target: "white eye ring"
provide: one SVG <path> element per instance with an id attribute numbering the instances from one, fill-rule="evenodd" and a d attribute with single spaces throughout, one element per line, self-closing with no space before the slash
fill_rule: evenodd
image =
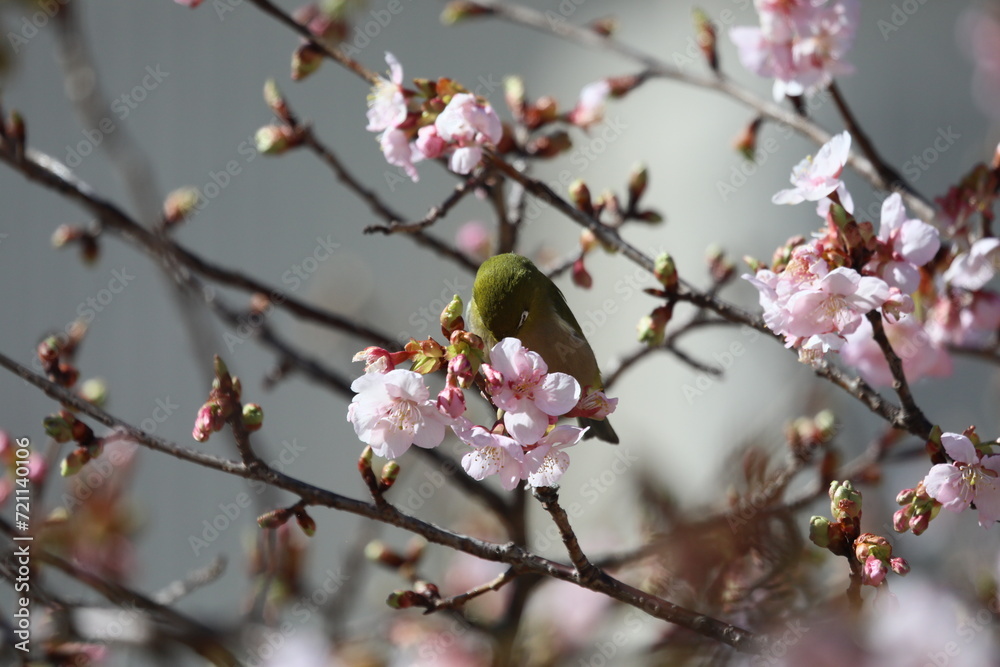
<path id="1" fill-rule="evenodd" d="M 529 314 L 529 310 L 526 310 L 522 312 L 519 323 L 517 327 L 519 329 L 521 328 L 527 319 Z"/>

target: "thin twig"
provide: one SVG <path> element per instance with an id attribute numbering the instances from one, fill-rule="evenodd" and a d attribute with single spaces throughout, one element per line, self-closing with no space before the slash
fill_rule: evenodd
<path id="1" fill-rule="evenodd" d="M 892 347 L 885 332 L 881 315 L 876 311 L 871 311 L 866 316 L 872 327 L 874 339 L 878 344 L 888 364 L 893 380 L 893 387 L 900 399 L 901 405 L 901 412 L 898 418 L 906 424 L 907 430 L 916 434 L 927 434 L 933 426 L 917 406 L 907 381 L 902 361 Z"/>
<path id="2" fill-rule="evenodd" d="M 570 524 L 568 515 L 558 502 L 558 490 L 551 487 L 539 487 L 533 489 L 533 495 L 538 499 L 542 506 L 550 515 L 556 525 L 571 561 L 575 568 L 575 575 L 582 581 L 589 581 L 603 577 L 605 575 L 592 564 L 584 553 Z"/>
<path id="3" fill-rule="evenodd" d="M 481 185 L 480 179 L 476 177 L 469 177 L 457 185 L 449 196 L 440 204 L 433 206 L 423 218 L 417 221 L 405 223 L 401 222 L 393 222 L 387 225 L 370 225 L 364 229 L 365 234 L 369 234 L 378 232 L 387 235 L 400 232 L 411 233 L 422 230 L 446 215 L 449 211 L 467 195 Z"/>

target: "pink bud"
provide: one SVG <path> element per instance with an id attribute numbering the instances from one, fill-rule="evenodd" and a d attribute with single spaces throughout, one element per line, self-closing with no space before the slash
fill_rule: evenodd
<path id="1" fill-rule="evenodd" d="M 584 265 L 583 258 L 581 257 L 575 261 L 572 267 L 572 281 L 579 287 L 586 289 L 590 289 L 593 284 L 593 280 L 591 276 Z"/>
<path id="2" fill-rule="evenodd" d="M 876 587 L 882 584 L 888 572 L 888 568 L 885 562 L 873 556 L 869 556 L 864 563 L 863 574 L 863 584 Z"/>
<path id="3" fill-rule="evenodd" d="M 447 146 L 447 142 L 439 135 L 436 125 L 429 125 L 419 129 L 417 133 L 417 138 L 415 142 L 416 149 L 428 159 L 434 159 L 441 156 Z"/>
<path id="4" fill-rule="evenodd" d="M 910 572 L 910 567 L 908 563 L 904 558 L 899 557 L 890 558 L 890 566 L 893 571 L 900 576 L 904 576 Z"/>
<path id="5" fill-rule="evenodd" d="M 448 385 L 439 393 L 437 400 L 437 406 L 440 412 L 453 418 L 457 418 L 464 414 L 466 407 L 465 399 L 463 391 L 458 386 Z"/>
<path id="6" fill-rule="evenodd" d="M 895 512 L 893 515 L 893 527 L 895 531 L 901 533 L 906 532 L 909 528 L 910 522 L 912 515 L 912 509 L 909 505 Z"/>

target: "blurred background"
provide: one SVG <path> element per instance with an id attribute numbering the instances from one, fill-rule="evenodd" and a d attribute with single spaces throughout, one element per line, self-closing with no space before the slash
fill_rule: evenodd
<path id="1" fill-rule="evenodd" d="M 433 164 L 421 165 L 419 183 L 402 180 L 385 163 L 373 134 L 365 131 L 367 84 L 329 62 L 300 83 L 289 79 L 289 61 L 298 38 L 247 1 L 214 0 L 194 9 L 160 0 L 142 3 L 115 1 L 72 5 L 95 69 L 66 67 L 67 49 L 39 4 L 7 1 L 0 4 L 6 54 L 1 102 L 24 115 L 29 146 L 69 165 L 76 176 L 147 224 L 158 214 L 147 206 L 177 187 L 194 186 L 212 198 L 174 236 L 193 252 L 403 340 L 438 335 L 437 314 L 455 292 L 469 298 L 472 273 L 404 237 L 363 234 L 377 219 L 306 150 L 273 157 L 256 154 L 252 135 L 272 118 L 260 94 L 265 79 L 274 76 L 293 108 L 361 181 L 410 219 L 417 220 L 449 194 L 456 179 Z M 165 439 L 218 456 L 238 457 L 225 432 L 200 445 L 190 437 L 196 413 L 208 395 L 212 353 L 219 353 L 243 383 L 243 399 L 262 403 L 267 418 L 253 442 L 285 472 L 350 497 L 366 497 L 354 464 L 362 447 L 345 417 L 349 400 L 293 373 L 270 390 L 262 384 L 276 357 L 251 338 L 233 337 L 207 312 L 182 309 L 172 286 L 151 259 L 108 233 L 101 238 L 99 257 L 87 266 L 75 248 L 54 250 L 50 238 L 59 224 L 90 225 L 88 213 L 4 165 L 0 169 L 0 351 L 31 368 L 38 339 L 87 317 L 90 329 L 76 360 L 84 378 L 101 377 L 109 389 L 108 411 Z M 614 421 L 623 443 L 616 449 L 589 443 L 573 452 L 573 465 L 562 481 L 563 499 L 583 507 L 575 522 L 585 549 L 601 553 L 640 540 L 639 472 L 658 480 L 682 508 L 696 512 L 720 507 L 748 441 L 782 458 L 785 422 L 830 406 L 842 428 L 837 443 L 849 459 L 880 433 L 881 422 L 771 341 L 736 329 L 708 329 L 683 339 L 679 347 L 696 358 L 726 369 L 723 379 L 700 374 L 670 354 L 654 355 L 622 375 L 611 393 L 621 399 Z M 771 124 L 760 135 L 774 140 L 753 166 L 732 145 L 754 112 L 720 94 L 657 80 L 608 106 L 606 141 L 576 132 L 576 150 L 590 149 L 597 159 L 572 160 L 575 153 L 538 166 L 535 175 L 554 184 L 567 168 L 596 194 L 609 189 L 622 195 L 633 164 L 648 164 L 650 183 L 645 202 L 666 216 L 661 226 L 628 226 L 625 237 L 649 255 L 672 252 L 682 278 L 707 286 L 706 249 L 716 243 L 736 260 L 747 254 L 765 259 L 790 236 L 813 232 L 819 222 L 806 207 L 774 207 L 769 197 L 786 186 L 791 167 L 817 147 Z M 1000 40 L 990 2 L 865 3 L 851 61 L 858 72 L 839 81 L 845 96 L 884 157 L 898 168 L 933 146 L 941 131 L 956 137 L 911 182 L 928 198 L 940 196 L 977 162 L 990 160 L 999 139 Z M 133 539 L 106 557 L 125 560 L 126 578 L 142 591 L 153 592 L 224 556 L 229 563 L 223 576 L 179 601 L 178 608 L 201 619 L 237 618 L 254 593 L 246 575 L 258 515 L 292 498 L 142 449 L 127 467 L 132 480 L 124 489 Z M 389 50 L 402 62 L 406 79 L 452 77 L 488 99 L 506 120 L 501 81 L 509 74 L 523 75 L 530 98 L 549 94 L 568 110 L 587 82 L 638 71 L 622 58 L 492 19 L 442 26 L 439 3 L 392 0 L 403 9 L 384 22 L 386 0 L 374 0 L 357 8 L 352 56 L 381 73 Z M 588 260 L 594 288 L 581 291 L 564 275 L 559 282 L 606 370 L 636 349 L 636 322 L 658 304 L 640 291 L 654 282 L 623 257 L 598 252 Z M 708 71 L 694 45 L 690 2 L 548 0 L 529 4 L 575 24 L 615 16 L 619 38 L 687 71 Z M 915 568 L 912 578 L 963 586 L 996 570 L 997 531 L 983 531 L 969 514 L 941 516 L 924 537 L 901 536 L 896 546 Z M 957 357 L 953 377 L 918 383 L 914 392 L 931 420 L 954 432 L 973 424 L 989 439 L 997 432 L 997 381 L 990 365 Z M 377 536 L 401 548 L 409 537 L 392 529 L 366 528 L 354 517 L 316 508 L 317 533 L 308 543 L 307 590 L 319 590 L 362 543 Z M 394 501 L 416 515 L 444 526 L 475 530 L 462 496 L 415 456 L 407 456 Z M 268 323 L 308 353 L 349 379 L 362 372 L 350 357 L 369 342 L 301 322 L 278 310 Z M 0 374 L 0 428 L 44 450 L 42 420 L 56 405 L 7 372 Z M 699 5 L 719 26 L 723 71 L 767 99 L 772 84 L 743 70 L 725 31 L 758 22 L 749 0 L 703 0 Z M 556 263 L 577 251 L 579 228 L 544 206 L 523 234 L 520 252 Z M 385 621 L 383 598 L 406 582 L 373 570 L 353 583 L 348 625 L 355 632 L 376 633 Z M 882 485 L 865 486 L 865 517 L 876 528 L 891 524 L 895 493 L 921 479 L 928 465 L 919 460 L 886 471 Z M 448 244 L 469 221 L 490 221 L 487 203 L 469 197 L 427 231 Z M 73 496 L 79 479 L 54 479 L 32 512 L 35 523 Z M 432 575 L 478 572 L 479 564 L 457 565 L 448 551 L 432 547 L 425 566 Z M 877 211 L 881 197 L 851 173 L 845 179 L 860 209 Z M 832 102 L 821 93 L 809 113 L 833 133 L 843 128 Z M 214 533 L 205 531 L 243 492 L 254 502 Z M 756 291 L 737 279 L 722 296 L 756 310 Z M 563 559 L 562 545 L 540 532 L 536 548 Z M 74 110 L 74 100 L 92 101 L 96 85 L 103 93 L 87 119 Z M 315 617 L 292 629 L 288 641 L 307 641 Z M 125 651 L 109 664 L 144 664 L 142 655 Z M 618 658 L 637 661 L 644 642 L 632 642 Z M 218 294 L 245 308 L 248 295 L 220 289 Z M 57 577 L 50 585 L 97 599 Z M 126 150 L 126 168 L 109 158 L 108 149 Z M 200 664 L 181 652 L 167 664 Z M 143 205 L 123 176 L 151 197 Z M 1 588 L 0 605 L 10 608 L 9 587 Z M 730 356 L 733 342 L 742 342 L 746 354 Z"/>

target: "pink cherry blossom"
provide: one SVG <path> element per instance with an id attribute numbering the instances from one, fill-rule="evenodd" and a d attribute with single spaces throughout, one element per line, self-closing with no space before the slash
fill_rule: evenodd
<path id="1" fill-rule="evenodd" d="M 534 456 L 543 456 L 540 466 L 526 478 L 532 487 L 555 486 L 568 467 L 570 462 L 568 454 L 563 450 L 578 443 L 588 429 L 564 424 L 555 427 L 539 441 L 533 453 Z"/>
<path id="2" fill-rule="evenodd" d="M 986 291 L 968 292 L 954 291 L 950 295 L 939 298 L 933 305 L 928 320 L 928 331 L 934 339 L 944 344 L 951 344 L 964 347 L 984 347 L 992 342 L 1000 325 L 1000 295 Z"/>
<path id="3" fill-rule="evenodd" d="M 406 102 L 402 87 L 403 77 L 403 70 L 401 65 L 394 55 L 386 52 L 386 61 L 390 69 L 390 79 L 379 77 L 369 96 L 369 108 L 367 114 L 368 122 L 367 131 L 380 132 L 396 128 L 404 122 L 408 113 Z"/>
<path id="4" fill-rule="evenodd" d="M 498 475 L 503 488 L 509 490 L 515 488 L 521 480 L 526 479 L 541 466 L 545 453 L 538 450 L 526 452 L 522 444 L 513 438 L 488 431 L 481 426 L 475 425 L 463 418 L 452 426 L 458 438 L 475 449 L 462 457 L 463 468 L 473 478 L 480 481 L 492 475 Z"/>
<path id="5" fill-rule="evenodd" d="M 569 122 L 581 127 L 588 127 L 603 120 L 606 102 L 611 93 L 610 83 L 605 79 L 586 84 L 581 91 L 579 99 L 574 109 L 569 112 L 568 117 Z"/>
<path id="6" fill-rule="evenodd" d="M 997 264 L 1000 259 L 1000 252 L 996 252 L 1000 246 L 1000 239 L 989 237 L 978 240 L 973 244 L 968 253 L 964 253 L 957 255 L 943 276 L 945 281 L 955 287 L 974 291 L 982 288 L 990 281 L 996 272 Z"/>
<path id="7" fill-rule="evenodd" d="M 581 393 L 579 385 L 573 377 L 564 373 L 547 373 L 547 366 L 541 356 L 524 348 L 517 338 L 505 338 L 494 346 L 490 352 L 491 363 L 483 366 L 489 366 L 494 374 L 491 386 L 492 397 L 496 406 L 505 411 L 504 424 L 508 432 L 518 441 L 525 444 L 533 444 L 542 437 L 550 422 L 550 417 L 557 417 L 567 413 L 576 405 Z"/>
<path id="8" fill-rule="evenodd" d="M 883 280 L 868 276 L 862 276 L 852 269 L 841 267 L 830 272 L 818 280 L 813 287 L 796 292 L 789 297 L 787 303 L 788 319 L 782 332 L 795 336 L 807 337 L 819 334 L 848 334 L 855 330 L 866 313 L 881 306 L 889 297 L 889 288 Z"/>
<path id="9" fill-rule="evenodd" d="M 815 157 L 808 156 L 793 168 L 791 179 L 793 188 L 780 191 L 771 198 L 774 204 L 796 204 L 806 201 L 817 201 L 827 197 L 841 186 L 840 176 L 849 155 L 851 143 L 851 135 L 845 130 L 822 146 Z"/>
<path id="10" fill-rule="evenodd" d="M 429 125 L 423 127 L 418 130 L 415 145 L 416 150 L 420 152 L 422 156 L 428 159 L 434 159 L 442 155 L 447 147 L 447 143 L 439 134 L 436 125 Z"/>
<path id="11" fill-rule="evenodd" d="M 811 1 L 792 0 L 766 1 L 755 2 L 760 18 L 760 26 L 741 26 L 730 29 L 730 38 L 737 47 L 739 60 L 746 68 L 763 77 L 774 78 L 773 96 L 777 102 L 786 96 L 800 96 L 828 86 L 833 77 L 853 72 L 853 68 L 843 60 L 852 45 L 859 19 L 859 4 L 857 0 Z"/>
<path id="12" fill-rule="evenodd" d="M 890 286 L 897 287 L 904 293 L 909 294 L 919 289 L 920 278 L 919 267 L 932 260 L 940 248 L 939 230 L 918 219 L 908 219 L 901 197 L 898 193 L 893 193 L 883 202 L 878 238 L 884 245 L 887 255 L 880 261 L 876 258 L 866 267 L 884 279 Z"/>
<path id="13" fill-rule="evenodd" d="M 967 436 L 953 433 L 943 433 L 940 438 L 945 451 L 955 462 L 934 465 L 923 480 L 929 495 L 951 511 L 959 512 L 969 507 L 974 502 L 978 511 L 980 526 L 989 528 L 1000 519 L 1000 455 L 982 455 Z"/>
<path id="14" fill-rule="evenodd" d="M 450 157 L 449 168 L 458 174 L 469 174 L 482 159 L 482 146 L 488 143 L 495 144 L 501 140 L 503 133 L 502 123 L 490 105 L 486 103 L 480 104 L 472 94 L 463 93 L 454 95 L 446 107 L 438 116 L 435 123 L 439 137 L 454 146 L 454 151 Z"/>
<path id="15" fill-rule="evenodd" d="M 434 448 L 442 442 L 446 427 L 452 421 L 438 410 L 421 375 L 412 371 L 395 369 L 382 374 L 376 373 L 366 374 L 356 379 L 350 388 L 357 393 L 349 407 L 348 417 L 361 441 L 371 446 L 376 455 L 389 458 L 397 458 L 408 450 L 411 445 L 426 448 Z"/>
<path id="16" fill-rule="evenodd" d="M 491 235 L 485 224 L 479 221 L 473 220 L 461 225 L 455 235 L 455 244 L 465 254 L 478 259 L 485 260 L 489 255 L 491 240 Z"/>
<path id="17" fill-rule="evenodd" d="M 904 374 L 911 383 L 923 377 L 945 377 L 951 375 L 953 368 L 951 358 L 943 344 L 931 336 L 920 321 L 912 315 L 906 313 L 895 323 L 885 321 L 884 326 L 887 337 L 895 352 L 902 359 Z M 839 352 L 846 363 L 856 368 L 865 381 L 876 387 L 891 387 L 894 381 L 882 350 L 874 339 L 870 323 L 865 318 L 853 333 L 846 335 L 846 341 Z"/>
<path id="18" fill-rule="evenodd" d="M 389 164 L 403 168 L 407 175 L 416 183 L 420 180 L 414 164 L 424 157 L 410 141 L 406 133 L 398 129 L 388 129 L 380 136 L 380 145 L 386 160 Z"/>

